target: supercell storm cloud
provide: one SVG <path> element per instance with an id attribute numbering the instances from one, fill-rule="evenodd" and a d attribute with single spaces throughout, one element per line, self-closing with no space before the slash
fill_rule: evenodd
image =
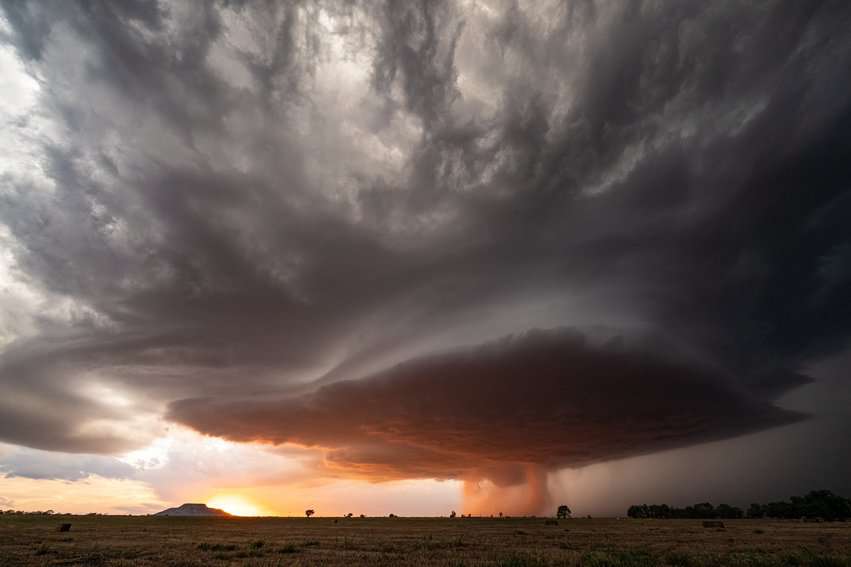
<path id="1" fill-rule="evenodd" d="M 230 440 L 303 445 L 323 451 L 317 470 L 372 480 L 430 478 L 519 483 L 535 471 L 578 466 L 730 437 L 807 419 L 774 404 L 781 394 L 810 380 L 801 372 L 809 362 L 847 349 L 851 323 L 851 9 L 847 2 L 482 2 L 4 2 L 0 40 L 12 48 L 29 77 L 26 113 L 5 113 L 0 198 L 0 285 L 0 441 L 49 451 L 112 454 L 144 446 L 170 421 Z"/>

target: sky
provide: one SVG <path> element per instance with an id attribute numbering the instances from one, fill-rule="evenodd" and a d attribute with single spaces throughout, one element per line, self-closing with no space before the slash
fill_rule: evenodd
<path id="1" fill-rule="evenodd" d="M 851 497 L 851 221 L 851 4 L 840 1 L 621 2 L 609 1 L 248 2 L 30 2 L 2 0 L 0 20 L 0 508 L 145 514 L 185 502 L 206 502 L 240 514 L 387 515 L 542 514 L 565 502 L 578 514 L 621 516 L 631 503 L 763 502 L 825 488 Z"/>

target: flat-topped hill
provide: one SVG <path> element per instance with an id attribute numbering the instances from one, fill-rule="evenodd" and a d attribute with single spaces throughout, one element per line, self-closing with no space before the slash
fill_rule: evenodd
<path id="1" fill-rule="evenodd" d="M 220 509 L 211 508 L 204 504 L 198 503 L 186 503 L 181 506 L 170 508 L 154 514 L 154 516 L 180 516 L 203 517 L 230 517 L 230 514 Z"/>

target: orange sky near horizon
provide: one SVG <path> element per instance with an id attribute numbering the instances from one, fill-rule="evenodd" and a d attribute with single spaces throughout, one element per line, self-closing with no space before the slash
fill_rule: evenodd
<path id="1" fill-rule="evenodd" d="M 446 515 L 450 509 L 460 509 L 458 483 L 422 480 L 385 483 L 380 486 L 360 481 L 337 481 L 318 489 L 299 491 L 288 485 L 220 489 L 205 494 L 186 494 L 185 502 L 200 502 L 238 516 L 302 516 L 307 508 L 314 508 L 319 516 L 340 516 L 350 513 L 372 516 L 388 514 L 385 510 L 396 511 L 397 515 Z M 120 480 L 91 476 L 84 480 L 72 481 L 18 478 L 0 478 L 0 509 L 13 509 L 25 511 L 39 511 L 52 510 L 59 513 L 85 514 L 92 513 L 145 515 L 183 503 L 179 501 L 169 502 L 161 500 L 148 484 L 135 480 Z"/>
<path id="2" fill-rule="evenodd" d="M 168 435 L 155 441 L 147 447 L 118 457 L 91 457 L 130 465 L 126 478 L 113 478 L 92 474 L 76 479 L 27 478 L 20 475 L 0 475 L 0 509 L 14 509 L 26 511 L 49 510 L 72 513 L 147 514 L 187 502 L 202 502 L 237 515 L 301 516 L 307 508 L 315 509 L 318 515 L 343 515 L 347 513 L 373 515 L 440 515 L 461 507 L 461 483 L 457 481 L 405 480 L 377 483 L 358 479 L 326 478 L 300 460 L 311 450 L 298 448 L 282 449 L 263 445 L 236 443 L 201 435 L 181 427 L 170 427 Z M 37 455 L 52 462 L 75 457 L 67 454 L 49 454 L 0 445 L 0 453 L 13 456 L 16 450 L 27 456 Z M 24 473 L 37 477 L 38 469 Z"/>
<path id="3" fill-rule="evenodd" d="M 43 458 L 48 465 L 68 462 L 79 455 L 40 452 L 0 444 L 0 454 L 8 463 L 28 456 L 27 467 L 13 474 L 0 468 L 0 509 L 41 510 L 75 513 L 148 514 L 187 502 L 203 502 L 236 514 L 261 514 L 302 517 L 305 509 L 315 509 L 317 516 L 367 515 L 440 516 L 450 512 L 482 514 L 515 513 L 529 501 L 523 485 L 499 490 L 486 481 L 472 486 L 456 480 L 402 480 L 376 483 L 359 479 L 322 477 L 307 456 L 314 456 L 310 449 L 237 443 L 202 435 L 180 426 L 169 426 L 168 434 L 143 449 L 116 457 L 86 457 L 111 460 L 128 468 L 124 478 L 111 478 L 91 473 L 74 480 L 35 478 L 40 474 L 35 457 Z M 779 462 L 788 454 L 805 455 L 813 449 L 808 436 L 818 429 L 828 442 L 840 445 L 844 434 L 840 415 L 832 421 L 816 420 L 728 440 L 549 473 L 546 480 L 552 504 L 568 503 L 575 515 L 623 515 L 628 506 L 637 502 L 663 501 L 681 505 L 702 501 L 748 504 L 724 488 L 734 484 L 747 498 L 767 500 L 776 496 L 760 481 L 768 463 Z M 830 388 L 818 384 L 785 397 L 784 405 L 808 412 L 823 405 Z M 788 495 L 795 494 L 794 482 L 818 486 L 818 469 L 813 469 L 807 479 L 788 476 Z M 741 456 L 734 464 L 727 457 L 731 452 Z"/>

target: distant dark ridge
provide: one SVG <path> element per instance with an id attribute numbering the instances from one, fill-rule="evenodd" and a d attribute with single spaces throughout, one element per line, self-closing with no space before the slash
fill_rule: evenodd
<path id="1" fill-rule="evenodd" d="M 834 494 L 827 490 L 812 491 L 803 497 L 791 497 L 789 501 L 772 502 L 767 504 L 752 503 L 746 512 L 739 508 L 722 503 L 716 507 L 707 502 L 681 508 L 672 507 L 665 504 L 644 504 L 630 506 L 627 513 L 630 518 L 685 519 L 708 519 L 765 518 L 797 519 L 802 518 L 823 519 L 829 521 L 851 519 L 851 500 Z"/>
<path id="2" fill-rule="evenodd" d="M 178 507 L 170 508 L 154 514 L 154 516 L 173 516 L 196 517 L 230 517 L 232 515 L 220 509 L 211 508 L 202 503 L 186 503 Z"/>

